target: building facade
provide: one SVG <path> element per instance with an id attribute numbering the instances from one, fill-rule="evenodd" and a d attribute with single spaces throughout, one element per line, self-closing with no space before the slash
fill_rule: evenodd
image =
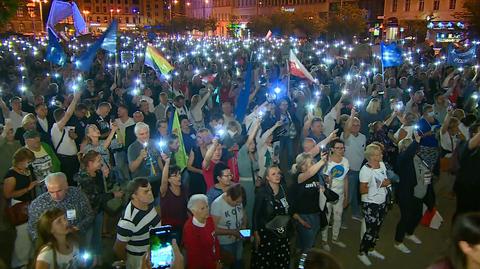
<path id="1" fill-rule="evenodd" d="M 44 27 L 41 20 L 43 16 L 47 16 L 42 12 L 40 10 L 40 5 L 39 1 L 35 1 L 19 0 L 19 7 L 14 17 L 7 23 L 0 28 L 0 32 L 16 32 L 26 34 L 38 34 L 45 31 Z M 42 1 L 43 6 L 46 3 Z"/>
<path id="2" fill-rule="evenodd" d="M 340 6 L 349 2 L 358 2 L 367 0 L 192 0 L 191 4 L 185 8 L 187 17 L 202 18 L 215 18 L 218 22 L 217 35 L 227 35 L 229 27 L 234 24 L 244 28 L 249 21 L 254 17 L 260 15 L 268 15 L 273 13 L 286 12 L 294 12 L 315 14 L 325 19 L 330 12 L 337 10 Z"/>
<path id="3" fill-rule="evenodd" d="M 407 22 L 417 21 L 419 22 L 423 21 L 428 28 L 428 34 L 427 38 L 434 41 L 443 42 L 442 39 L 449 40 L 458 39 L 460 34 L 465 31 L 466 25 L 459 15 L 465 13 L 464 4 L 466 0 L 385 0 L 384 15 L 386 34 L 386 39 L 399 39 Z M 458 38 L 453 38 L 454 34 Z"/>

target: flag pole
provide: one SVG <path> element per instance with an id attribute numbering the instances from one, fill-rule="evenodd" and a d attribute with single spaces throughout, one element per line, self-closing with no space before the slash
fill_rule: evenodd
<path id="1" fill-rule="evenodd" d="M 286 62 L 287 72 L 287 92 L 290 99 L 292 99 L 292 97 L 290 91 L 290 78 L 291 74 L 290 76 L 289 60 L 287 58 Z"/>
<path id="2" fill-rule="evenodd" d="M 115 52 L 115 63 L 114 67 L 115 65 L 114 69 L 115 67 L 114 74 L 114 83 L 117 84 L 118 68 L 118 54 L 119 53 Z"/>

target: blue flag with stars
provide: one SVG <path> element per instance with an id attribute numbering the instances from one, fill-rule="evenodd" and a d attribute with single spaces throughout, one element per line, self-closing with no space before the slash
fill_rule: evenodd
<path id="1" fill-rule="evenodd" d="M 398 47 L 396 43 L 394 43 L 386 44 L 382 42 L 381 45 L 381 58 L 382 64 L 384 68 L 389 67 L 394 67 L 399 66 L 404 63 L 403 62 L 403 58 L 401 49 Z"/>
<path id="2" fill-rule="evenodd" d="M 65 53 L 57 38 L 51 29 L 52 28 L 48 28 L 48 44 L 46 52 L 46 60 L 54 64 L 58 65 L 63 66 L 67 58 Z"/>

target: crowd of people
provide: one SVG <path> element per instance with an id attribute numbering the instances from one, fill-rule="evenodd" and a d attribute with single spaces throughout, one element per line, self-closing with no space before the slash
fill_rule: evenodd
<path id="1" fill-rule="evenodd" d="M 111 262 L 104 259 L 104 238 L 114 238 L 114 254 L 128 268 L 148 268 L 149 229 L 171 224 L 174 231 L 175 268 L 206 269 L 231 268 L 292 268 L 300 263 L 305 268 L 339 268 L 332 246 L 351 249 L 366 267 L 386 258 L 376 246 L 385 217 L 395 203 L 400 209 L 400 218 L 390 241 L 399 252 L 410 253 L 409 244 L 423 244 L 414 233 L 423 215 L 424 204 L 430 212 L 436 206 L 435 187 L 441 172 L 453 174 L 457 178 L 450 190 L 457 200 L 452 251 L 431 268 L 479 268 L 480 224 L 478 214 L 480 210 L 480 179 L 475 170 L 480 162 L 479 66 L 454 67 L 446 64 L 442 55 L 434 56 L 428 46 L 414 53 L 398 67 L 381 68 L 381 60 L 373 51 L 363 56 L 352 53 L 360 44 L 348 45 L 341 41 L 331 43 L 292 39 L 159 38 L 150 40 L 175 67 L 170 74 L 161 74 L 144 65 L 142 50 L 149 41 L 141 36 L 120 36 L 121 48 L 135 52 L 135 61 L 118 63 L 119 57 L 100 51 L 89 73 L 78 72 L 71 63 L 56 68 L 44 60 L 45 41 L 12 36 L 3 40 L 0 49 L 1 94 L 0 177 L 3 181 L 1 228 L 15 227 L 15 236 L 10 253 L 2 253 L 3 262 L 14 268 L 65 268 L 110 266 Z M 292 75 L 287 64 L 292 50 L 312 74 L 314 81 Z M 353 242 L 341 238 L 346 218 L 353 218 L 361 227 L 361 241 Z M 74 56 L 87 42 L 76 39 L 69 44 L 67 53 Z M 240 102 L 238 96 L 249 89 L 248 103 Z M 250 228 L 251 237 L 239 232 Z"/>

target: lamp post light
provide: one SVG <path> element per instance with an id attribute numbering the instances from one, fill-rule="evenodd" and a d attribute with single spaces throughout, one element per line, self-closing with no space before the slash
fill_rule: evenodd
<path id="1" fill-rule="evenodd" d="M 87 17 L 90 13 L 90 11 L 88 10 L 83 10 L 82 12 L 84 16 L 84 20 L 88 23 Z"/>
<path id="2" fill-rule="evenodd" d="M 206 6 L 209 2 L 209 0 L 204 0 L 203 7 L 203 19 L 206 19 Z"/>

